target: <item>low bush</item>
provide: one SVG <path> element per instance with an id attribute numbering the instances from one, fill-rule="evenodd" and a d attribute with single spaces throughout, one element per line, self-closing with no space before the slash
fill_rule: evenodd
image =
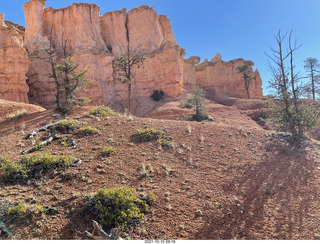
<path id="1" fill-rule="evenodd" d="M 27 205 L 21 202 L 15 203 L 11 202 L 2 202 L 0 203 L 1 207 L 5 207 L 0 210 L 0 218 L 10 226 L 14 225 L 27 224 L 29 225 L 33 220 L 34 222 L 36 217 L 40 217 L 44 212 L 45 214 L 44 208 L 42 205 L 38 204 Z"/>
<path id="2" fill-rule="evenodd" d="M 115 153 L 115 149 L 111 146 L 107 146 L 109 147 L 105 147 L 103 151 L 101 152 L 101 156 L 105 157 L 109 157 L 113 154 Z"/>
<path id="3" fill-rule="evenodd" d="M 154 90 L 150 96 L 154 101 L 160 101 L 163 97 L 164 96 L 164 92 L 161 90 Z"/>
<path id="4" fill-rule="evenodd" d="M 90 214 L 94 219 L 98 219 L 98 222 L 105 228 L 109 230 L 116 227 L 121 227 L 122 234 L 129 230 L 133 227 L 144 218 L 144 212 L 148 211 L 148 206 L 146 202 L 140 199 L 135 196 L 136 190 L 132 188 L 125 188 L 119 188 L 101 189 L 97 192 L 88 196 L 87 200 L 85 205 L 84 214 Z"/>
<path id="5" fill-rule="evenodd" d="M 136 140 L 140 142 L 150 141 L 154 140 L 158 140 L 162 138 L 165 134 L 165 132 L 161 131 L 157 131 L 157 130 L 150 128 L 145 129 L 137 130 L 134 135 Z"/>
<path id="6" fill-rule="evenodd" d="M 14 207 L 10 207 L 7 212 L 7 215 L 10 216 L 20 216 L 24 215 L 27 211 L 27 207 L 25 205 L 20 202 Z"/>
<path id="7" fill-rule="evenodd" d="M 79 129 L 82 135 L 83 134 L 85 136 L 87 136 L 97 134 L 99 133 L 99 130 L 90 126 L 86 126 L 88 127 L 83 127 Z"/>
<path id="8" fill-rule="evenodd" d="M 188 98 L 187 100 L 183 101 L 180 103 L 181 107 L 185 108 L 189 108 L 190 109 L 194 107 L 194 102 L 192 98 Z"/>
<path id="9" fill-rule="evenodd" d="M 74 146 L 74 144 L 73 139 L 68 137 L 64 137 L 64 138 L 59 139 L 59 141 L 62 145 L 66 147 L 70 147 Z"/>
<path id="10" fill-rule="evenodd" d="M 68 133 L 73 131 L 79 128 L 79 122 L 75 120 L 63 120 L 57 124 L 53 125 L 50 129 L 64 133 Z"/>
<path id="11" fill-rule="evenodd" d="M 115 112 L 110 108 L 108 106 L 102 105 L 95 109 L 93 109 L 89 111 L 89 115 L 91 115 L 99 117 L 104 117 L 115 116 L 119 116 L 120 114 Z"/>
<path id="12" fill-rule="evenodd" d="M 165 138 L 161 138 L 157 140 L 158 144 L 165 148 L 172 148 L 173 146 L 173 145 L 172 141 Z"/>
<path id="13" fill-rule="evenodd" d="M 21 160 L 17 163 L 7 160 L 1 163 L 0 168 L 0 174 L 6 182 L 7 181 L 12 182 L 18 180 L 26 180 L 34 177 L 41 171 L 47 171 L 52 169 L 55 170 L 62 170 L 67 168 L 73 165 L 76 161 L 76 159 L 68 155 L 63 155 L 59 157 L 52 156 L 47 152 L 40 154 L 36 154 L 28 157 L 24 155 Z"/>

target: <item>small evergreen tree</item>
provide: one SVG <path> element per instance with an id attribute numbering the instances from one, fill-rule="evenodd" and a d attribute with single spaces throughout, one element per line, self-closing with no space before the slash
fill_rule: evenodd
<path id="1" fill-rule="evenodd" d="M 126 55 L 116 59 L 114 62 L 114 70 L 116 74 L 116 75 L 115 79 L 125 84 L 127 84 L 128 88 L 128 107 L 127 114 L 129 115 L 131 112 L 131 104 L 132 84 L 133 80 L 134 82 L 135 72 L 135 68 L 138 68 L 143 67 L 145 62 L 146 58 L 140 55 L 134 54 L 131 53 L 129 46 L 128 45 L 127 53 Z"/>
<path id="2" fill-rule="evenodd" d="M 192 120 L 199 121 L 205 120 L 209 118 L 208 117 L 207 111 L 205 107 L 205 93 L 203 89 L 199 86 L 197 85 L 192 91 L 192 96 L 190 99 L 191 103 L 193 103 L 195 107 L 195 113 L 192 117 Z"/>
<path id="3" fill-rule="evenodd" d="M 72 106 L 77 105 L 79 101 L 83 101 L 85 99 L 76 97 L 75 92 L 77 90 L 81 88 L 85 88 L 87 84 L 88 80 L 86 77 L 88 70 L 84 70 L 76 71 L 78 67 L 78 65 L 74 64 L 72 58 L 69 56 L 62 60 L 63 64 L 58 64 L 55 68 L 57 72 L 61 74 L 63 81 L 63 86 L 62 90 L 64 97 L 64 101 L 59 104 L 58 107 L 62 112 L 67 112 Z"/>
<path id="4" fill-rule="evenodd" d="M 57 54 L 59 53 L 53 46 L 52 39 L 53 25 L 51 28 L 51 34 L 49 39 L 50 47 L 44 50 L 48 56 L 48 61 L 51 67 L 51 73 L 49 76 L 54 79 L 56 87 L 56 99 L 55 103 L 57 111 L 61 113 L 65 113 L 73 106 L 77 104 L 81 101 L 86 103 L 90 98 L 77 98 L 75 95 L 75 91 L 81 88 L 85 88 L 88 81 L 86 77 L 88 70 L 84 69 L 77 71 L 79 65 L 75 64 L 74 63 L 71 57 L 66 50 L 67 45 L 67 41 L 64 41 L 62 45 L 63 51 L 63 56 Z"/>
<path id="5" fill-rule="evenodd" d="M 304 132 L 316 124 L 320 112 L 318 107 L 309 103 L 302 103 L 299 99 L 301 92 L 301 88 L 298 83 L 299 81 L 299 72 L 294 72 L 293 53 L 301 46 L 296 44 L 293 47 L 291 40 L 292 32 L 290 32 L 289 39 L 288 52 L 283 52 L 283 42 L 286 36 L 282 36 L 280 30 L 275 37 L 278 45 L 278 49 L 272 49 L 273 55 L 267 55 L 274 63 L 276 67 L 270 67 L 274 78 L 270 82 L 270 86 L 276 90 L 276 96 L 280 99 L 275 103 L 274 116 L 275 120 L 277 121 L 282 129 L 287 130 L 292 134 L 292 141 L 299 143 L 304 134 Z"/>
<path id="6" fill-rule="evenodd" d="M 253 75 L 252 77 L 252 73 L 247 64 L 242 64 L 244 65 L 241 65 L 236 68 L 238 72 L 242 73 L 244 80 L 244 84 L 247 94 L 248 99 L 250 99 L 250 95 L 249 90 L 251 83 L 252 80 L 256 78 Z"/>

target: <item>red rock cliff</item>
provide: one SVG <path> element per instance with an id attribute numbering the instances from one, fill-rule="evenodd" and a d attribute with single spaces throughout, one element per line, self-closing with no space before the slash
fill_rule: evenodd
<path id="1" fill-rule="evenodd" d="M 10 22 L 4 22 L 4 15 L 0 12 L 0 99 L 4 99 L 19 102 L 23 102 L 28 103 L 28 96 L 27 96 L 29 89 L 26 82 L 27 78 L 25 75 L 29 67 L 29 63 L 28 56 L 26 51 L 23 47 L 23 33 L 17 26 Z"/>
<path id="2" fill-rule="evenodd" d="M 85 96 L 91 98 L 91 104 L 107 104 L 127 98 L 127 85 L 114 81 L 112 63 L 114 58 L 125 54 L 129 42 L 131 52 L 142 54 L 146 57 L 147 61 L 144 69 L 138 69 L 133 87 L 133 96 L 149 96 L 153 89 L 163 90 L 167 96 L 174 97 L 181 93 L 183 78 L 183 60 L 184 52 L 182 48 L 177 45 L 171 29 L 170 21 L 164 16 L 160 16 L 151 8 L 147 6 L 142 6 L 128 12 L 124 10 L 107 13 L 100 17 L 100 9 L 94 4 L 73 4 L 66 8 L 56 10 L 51 8 L 44 9 L 45 0 L 32 0 L 24 4 L 25 15 L 27 24 L 25 39 L 25 46 L 29 52 L 29 56 L 32 61 L 31 66 L 28 72 L 30 91 L 30 98 L 34 103 L 38 103 L 47 107 L 53 106 L 55 101 L 54 82 L 48 75 L 50 71 L 49 63 L 44 61 L 46 55 L 44 50 L 49 47 L 49 39 L 57 51 L 61 53 L 62 45 L 66 42 L 67 50 L 72 56 L 75 63 L 79 64 L 79 67 L 86 66 L 89 71 L 88 75 L 90 80 L 89 85 L 86 90 L 79 92 L 81 96 Z"/>
<path id="3" fill-rule="evenodd" d="M 243 59 L 237 59 L 226 62 L 222 60 L 221 56 L 222 55 L 218 54 L 214 57 L 210 61 L 206 60 L 202 63 L 195 65 L 198 62 L 193 62 L 194 58 L 192 57 L 183 61 L 185 62 L 184 79 L 186 83 L 186 89 L 190 89 L 196 84 L 197 84 L 207 91 L 212 97 L 216 94 L 222 93 L 232 97 L 243 98 L 247 98 L 247 94 L 244 85 L 244 79 L 241 73 L 237 72 L 237 66 L 247 63 L 252 72 L 256 80 L 252 80 L 249 90 L 250 98 L 260 99 L 263 95 L 262 90 L 262 81 L 258 70 L 253 71 L 252 68 L 255 64 L 251 61 L 246 61 Z"/>

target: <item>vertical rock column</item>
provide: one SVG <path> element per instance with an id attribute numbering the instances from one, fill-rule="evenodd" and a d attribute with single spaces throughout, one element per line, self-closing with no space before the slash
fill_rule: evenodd
<path id="1" fill-rule="evenodd" d="M 30 44 L 30 42 L 34 42 L 43 39 L 43 25 L 42 16 L 44 9 L 46 1 L 47 0 L 32 0 L 28 2 L 23 4 L 23 7 L 25 15 L 26 22 L 25 41 L 25 45 L 27 48 Z"/>
<path id="2" fill-rule="evenodd" d="M 45 50 L 49 50 L 50 44 L 48 38 L 44 36 L 43 25 L 43 14 L 46 0 L 31 0 L 28 2 L 23 4 L 26 22 L 25 39 L 24 45 L 28 53 L 31 63 L 27 73 L 29 89 L 30 89 L 29 94 L 28 93 L 30 103 L 40 105 L 49 108 L 55 107 L 55 96 L 56 92 L 54 79 L 50 78 L 51 68 L 49 61 L 49 57 Z"/>
<path id="3" fill-rule="evenodd" d="M 195 64 L 198 64 L 200 61 L 200 57 L 196 56 L 192 56 L 187 59 L 184 59 L 183 78 L 183 83 L 184 89 L 191 90 L 196 86 L 196 73 Z"/>
<path id="4" fill-rule="evenodd" d="M 101 104 L 102 90 L 102 86 L 106 80 L 112 80 L 112 64 L 113 56 L 109 53 L 101 36 L 100 21 L 100 10 L 98 6 L 94 4 L 73 4 L 66 8 L 56 10 L 52 8 L 44 9 L 45 0 L 32 0 L 24 5 L 27 26 L 26 33 L 26 42 L 25 46 L 28 50 L 29 56 L 32 62 L 27 75 L 29 79 L 28 83 L 30 87 L 29 97 L 32 103 L 39 104 L 48 108 L 55 106 L 56 94 L 56 85 L 54 80 L 50 76 L 52 73 L 48 55 L 46 51 L 51 45 L 55 50 L 56 54 L 55 61 L 56 65 L 64 58 L 63 46 L 66 45 L 66 50 L 73 60 L 74 64 L 78 65 L 78 70 L 84 69 L 88 70 L 87 77 L 89 81 L 86 89 L 77 91 L 78 97 L 86 97 L 91 100 L 90 104 L 95 105 Z"/>
<path id="5" fill-rule="evenodd" d="M 4 15 L 0 12 L 0 99 L 4 99 L 19 102 L 23 102 L 28 103 L 28 99 L 27 94 L 29 90 L 28 86 L 26 82 L 27 78 L 25 74 L 28 70 L 29 64 L 28 56 L 26 51 L 23 47 L 23 32 L 18 29 L 14 26 L 9 24 L 7 26 L 4 21 Z"/>

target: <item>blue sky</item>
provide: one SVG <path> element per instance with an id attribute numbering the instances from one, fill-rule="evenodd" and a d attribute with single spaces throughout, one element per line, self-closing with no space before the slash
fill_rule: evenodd
<path id="1" fill-rule="evenodd" d="M 219 53 L 225 61 L 238 58 L 243 58 L 247 60 L 252 60 L 259 71 L 263 82 L 264 93 L 268 93 L 266 88 L 271 77 L 265 52 L 269 52 L 269 47 L 276 47 L 274 36 L 281 27 L 282 33 L 293 31 L 293 37 L 302 45 L 295 55 L 296 69 L 304 73 L 303 60 L 308 57 L 314 57 L 320 59 L 320 0 L 196 0 L 85 0 L 81 2 L 96 3 L 100 8 L 102 13 L 125 8 L 129 10 L 144 4 L 151 6 L 160 14 L 166 14 L 171 21 L 173 32 L 179 45 L 186 49 L 186 59 L 190 56 L 200 56 L 202 61 L 206 58 L 209 59 Z M 22 5 L 27 0 L 1 0 L 0 11 L 5 14 L 6 19 L 25 26 L 25 20 Z M 80 2 L 75 0 L 47 0 L 46 8 L 50 6 L 57 8 L 65 7 L 75 2 Z"/>

